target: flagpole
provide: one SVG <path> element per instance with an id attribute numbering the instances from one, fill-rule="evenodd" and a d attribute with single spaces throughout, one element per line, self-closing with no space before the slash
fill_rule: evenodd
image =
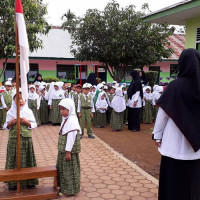
<path id="1" fill-rule="evenodd" d="M 20 170 L 21 168 L 20 149 L 20 110 L 19 93 L 19 89 L 20 85 L 19 80 L 19 44 L 18 33 L 18 29 L 16 21 L 16 18 L 15 21 L 15 44 L 16 60 L 16 92 L 17 108 L 17 139 L 17 170 Z M 21 193 L 20 192 L 20 181 L 17 181 L 17 194 Z"/>

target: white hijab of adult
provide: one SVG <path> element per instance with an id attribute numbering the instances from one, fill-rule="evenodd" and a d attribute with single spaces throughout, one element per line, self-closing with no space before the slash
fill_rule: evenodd
<path id="1" fill-rule="evenodd" d="M 75 105 L 73 100 L 69 98 L 65 98 L 67 99 L 62 99 L 59 104 L 59 106 L 61 106 L 69 110 L 69 115 L 67 117 L 63 117 L 62 124 L 61 122 L 62 133 L 60 134 L 64 135 L 70 132 L 75 131 L 79 131 L 80 135 L 81 134 L 81 130 L 77 116 L 75 110 Z M 63 123 L 64 123 L 67 118 L 67 121 L 64 126 L 62 129 Z"/>
<path id="2" fill-rule="evenodd" d="M 163 91 L 163 86 L 159 86 L 156 88 L 156 92 L 154 97 L 157 101 L 159 99 Z"/>
<path id="3" fill-rule="evenodd" d="M 111 107 L 116 111 L 114 112 L 119 112 L 117 113 L 123 112 L 126 108 L 126 103 L 124 98 L 123 93 L 121 88 L 117 88 L 115 92 L 116 95 L 114 97 L 111 103 Z"/>
<path id="4" fill-rule="evenodd" d="M 28 104 L 26 102 L 25 105 L 21 107 L 20 108 L 20 118 L 26 118 L 30 123 L 31 121 L 31 128 L 36 128 L 37 126 L 37 124 L 34 116 L 32 110 L 28 108 Z M 14 118 L 15 120 L 17 117 L 17 106 L 14 100 L 14 98 L 16 94 L 16 90 L 13 90 L 12 97 L 12 103 L 11 107 L 7 113 L 6 121 L 4 125 L 5 130 L 7 127 L 8 122 L 12 119 Z M 21 93 L 21 89 L 19 89 L 20 94 Z"/>
<path id="5" fill-rule="evenodd" d="M 95 107 L 96 105 L 97 111 L 98 109 L 101 113 L 105 113 L 106 111 L 107 110 L 102 110 L 99 108 L 106 108 L 107 109 L 108 108 L 108 104 L 106 100 L 106 94 L 105 92 L 100 92 L 98 96 L 98 97 Z M 101 98 L 104 94 L 105 96 L 105 98 L 102 100 Z"/>
<path id="6" fill-rule="evenodd" d="M 29 88 L 28 99 L 35 100 L 39 98 L 39 96 L 36 92 L 36 89 L 34 85 L 30 85 Z M 30 91 L 31 88 L 34 88 L 34 92 L 33 93 L 31 92 Z"/>

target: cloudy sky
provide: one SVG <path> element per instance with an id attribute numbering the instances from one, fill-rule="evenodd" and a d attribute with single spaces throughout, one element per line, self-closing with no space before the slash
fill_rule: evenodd
<path id="1" fill-rule="evenodd" d="M 43 0 L 44 3 L 48 5 L 48 10 L 47 21 L 52 25 L 61 25 L 62 21 L 61 19 L 60 19 L 62 15 L 68 11 L 69 9 L 78 16 L 82 16 L 85 14 L 86 10 L 96 8 L 99 10 L 103 10 L 109 1 L 110 0 Z M 169 0 L 165 1 L 159 0 L 117 0 L 117 2 L 121 5 L 119 6 L 125 7 L 131 4 L 133 4 L 136 6 L 136 10 L 140 10 L 142 5 L 145 3 L 149 3 L 149 7 L 152 12 L 163 8 L 172 5 L 181 1 L 182 0 Z"/>

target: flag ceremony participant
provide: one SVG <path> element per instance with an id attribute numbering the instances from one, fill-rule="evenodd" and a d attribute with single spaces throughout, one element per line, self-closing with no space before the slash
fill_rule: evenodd
<path id="1" fill-rule="evenodd" d="M 104 92 L 100 92 L 102 93 L 99 93 L 97 101 L 95 107 L 96 105 L 96 127 L 101 128 L 105 128 L 107 123 L 106 117 L 106 113 L 108 106 L 108 104 L 106 100 L 106 93 Z"/>
<path id="2" fill-rule="evenodd" d="M 92 131 L 92 121 L 91 121 L 94 115 L 92 114 L 95 112 L 93 100 L 91 95 L 89 95 L 90 89 L 90 84 L 86 83 L 83 86 L 83 92 L 84 93 L 80 94 L 80 97 L 78 101 L 78 106 L 77 111 L 80 121 L 80 123 L 82 134 L 81 138 L 84 134 L 84 128 L 86 124 L 87 130 L 88 138 L 94 139 L 95 138 Z"/>
<path id="3" fill-rule="evenodd" d="M 80 165 L 79 154 L 81 150 L 80 142 L 80 138 L 81 130 L 75 110 L 75 106 L 74 101 L 68 98 L 60 101 L 59 106 L 60 112 L 62 116 L 63 117 L 59 134 L 58 145 L 57 167 L 58 171 L 58 179 L 60 190 L 61 193 L 66 196 L 71 196 L 76 194 L 80 192 Z"/>
<path id="4" fill-rule="evenodd" d="M 178 75 L 177 80 L 172 81 L 162 95 L 158 101 L 159 108 L 153 133 L 153 138 L 159 148 L 158 149 L 162 156 L 161 158 L 159 188 L 159 193 L 158 200 L 199 200 L 200 198 L 200 153 L 200 136 L 199 132 L 200 128 L 200 83 L 200 54 L 198 50 L 194 49 L 187 49 L 182 52 L 178 61 Z"/>
<path id="5" fill-rule="evenodd" d="M 33 146 L 31 129 L 36 128 L 37 126 L 33 112 L 29 109 L 27 104 L 22 97 L 21 90 L 20 91 L 20 127 L 21 159 L 21 167 L 24 168 L 32 167 L 36 167 L 36 160 L 35 158 Z M 17 140 L 17 133 L 16 135 L 17 129 L 16 122 L 17 112 L 17 108 L 16 104 L 17 100 L 16 95 L 16 91 L 14 91 L 12 96 L 12 105 L 10 109 L 7 113 L 6 121 L 4 125 L 5 129 L 9 130 L 9 137 L 7 146 L 7 150 L 6 163 L 5 169 L 15 169 L 17 164 L 16 159 L 17 150 L 16 152 Z M 20 181 L 21 183 L 21 188 L 25 189 L 26 188 L 32 189 L 33 188 L 38 184 L 38 180 L 36 179 L 32 179 L 30 180 L 26 180 Z M 16 190 L 17 188 L 17 182 L 15 181 L 9 181 L 11 182 L 7 182 L 9 190 Z"/>
<path id="6" fill-rule="evenodd" d="M 111 114 L 111 119 L 110 126 L 113 131 L 118 131 L 122 130 L 124 123 L 124 112 L 126 108 L 126 104 L 125 99 L 123 95 L 122 89 L 121 88 L 117 88 L 115 92 L 115 95 L 112 101 L 111 102 L 112 113 Z"/>
<path id="7" fill-rule="evenodd" d="M 6 81 L 4 85 L 5 87 L 5 89 L 3 93 L 2 91 L 1 100 L 2 105 L 3 109 L 2 122 L 3 125 L 5 123 L 6 119 L 6 115 L 7 111 L 11 108 L 12 100 L 12 91 L 11 89 L 12 85 L 10 81 Z"/>
<path id="8" fill-rule="evenodd" d="M 30 85 L 29 87 L 28 102 L 28 107 L 32 110 L 37 123 L 37 126 L 40 126 L 41 124 L 39 111 L 40 107 L 40 100 L 39 96 L 36 92 L 36 89 L 34 85 Z"/>

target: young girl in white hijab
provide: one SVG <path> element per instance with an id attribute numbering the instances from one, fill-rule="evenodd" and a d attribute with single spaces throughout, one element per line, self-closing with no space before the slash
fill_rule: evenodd
<path id="1" fill-rule="evenodd" d="M 54 82 L 54 87 L 51 92 L 49 97 L 48 104 L 50 107 L 49 121 L 53 123 L 53 125 L 60 125 L 60 124 L 62 120 L 61 113 L 60 115 L 58 104 L 59 104 L 61 100 L 65 98 L 63 90 L 61 90 L 61 86 L 60 82 L 56 82 L 55 84 Z"/>
<path id="2" fill-rule="evenodd" d="M 102 93 L 99 93 L 97 101 L 95 107 L 96 105 L 96 126 L 99 128 L 105 128 L 107 123 L 106 116 L 106 111 L 108 107 L 108 104 L 106 100 L 106 96 L 105 92 L 100 92 Z"/>
<path id="3" fill-rule="evenodd" d="M 48 97 L 45 86 L 40 85 L 39 90 L 41 95 L 40 96 L 40 116 L 41 124 L 47 124 L 49 122 L 48 107 Z"/>
<path id="4" fill-rule="evenodd" d="M 57 167 L 58 171 L 58 176 L 60 191 L 63 195 L 67 196 L 71 196 L 76 194 L 80 192 L 80 165 L 79 154 L 81 149 L 80 144 L 80 139 L 81 129 L 75 111 L 75 106 L 74 101 L 68 98 L 60 101 L 59 106 L 60 112 L 63 118 L 59 134 L 58 147 Z"/>
<path id="5" fill-rule="evenodd" d="M 36 92 L 36 89 L 34 85 L 30 85 L 29 87 L 28 102 L 28 107 L 32 110 L 38 126 L 41 125 L 39 112 L 40 106 L 40 100 L 39 96 Z"/>
<path id="6" fill-rule="evenodd" d="M 126 108 L 126 104 L 125 99 L 123 95 L 122 89 L 121 88 L 117 88 L 115 92 L 116 95 L 114 97 L 111 103 L 112 111 L 111 116 L 111 120 L 110 125 L 112 130 L 114 131 L 118 131 L 122 130 L 124 122 L 124 112 Z"/>
<path id="7" fill-rule="evenodd" d="M 152 106 L 153 96 L 151 92 L 151 88 L 150 86 L 146 86 L 145 89 L 143 100 L 143 108 L 144 106 L 143 113 L 143 123 L 150 124 L 152 123 L 152 108 L 153 108 Z"/>
<path id="8" fill-rule="evenodd" d="M 154 94 L 153 104 L 155 111 L 155 119 L 157 117 L 158 109 L 157 102 L 162 94 L 163 92 L 163 86 L 158 86 L 156 89 L 155 96 Z"/>
<path id="9" fill-rule="evenodd" d="M 33 113 L 28 107 L 28 106 L 22 98 L 21 91 L 20 89 L 19 101 L 20 103 L 20 132 L 21 154 L 21 167 L 23 168 L 32 167 L 36 167 L 36 160 L 35 158 L 33 146 L 31 129 L 38 127 L 33 114 Z M 7 113 L 6 121 L 4 125 L 5 129 L 9 130 L 9 137 L 7 147 L 7 152 L 5 170 L 11 169 L 15 169 L 17 167 L 16 164 L 17 163 L 16 158 L 17 135 L 16 133 L 17 129 L 16 125 L 17 117 L 16 95 L 16 91 L 15 89 L 12 96 L 13 100 L 12 101 L 12 105 L 10 109 Z M 26 180 L 20 181 L 21 183 L 20 185 L 22 189 L 29 188 L 29 189 L 33 188 L 38 184 L 38 180 L 36 179 L 32 179 L 30 180 Z M 7 182 L 9 190 L 16 190 L 17 188 L 17 182 L 15 181 L 10 181 L 12 182 Z"/>

